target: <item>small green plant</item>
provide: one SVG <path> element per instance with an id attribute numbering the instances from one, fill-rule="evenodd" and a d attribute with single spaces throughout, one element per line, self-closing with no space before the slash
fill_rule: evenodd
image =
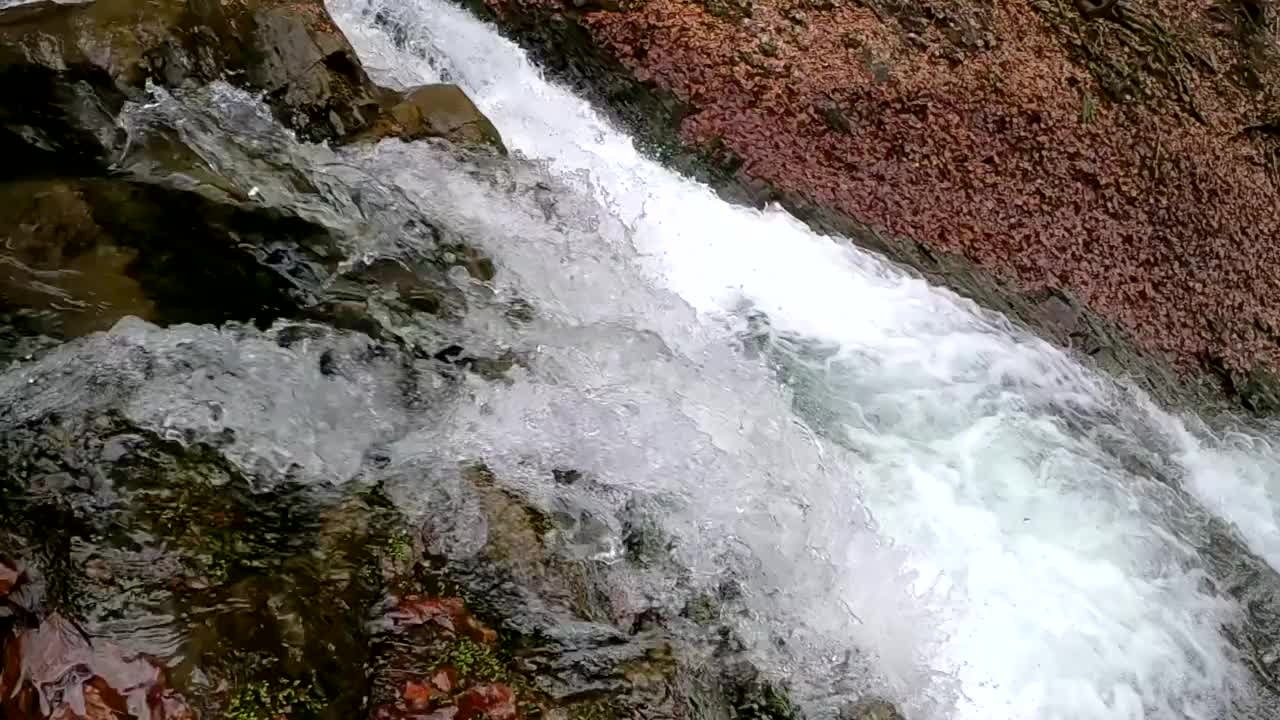
<path id="1" fill-rule="evenodd" d="M 411 537 L 407 531 L 401 528 L 395 530 L 387 542 L 386 548 L 387 556 L 398 566 L 404 565 L 412 558 L 413 550 L 413 546 Z"/>
<path id="2" fill-rule="evenodd" d="M 506 676 L 505 666 L 490 648 L 470 640 L 464 638 L 458 640 L 451 645 L 442 659 L 442 663 L 452 667 L 462 676 L 490 682 L 500 680 Z"/>
<path id="3" fill-rule="evenodd" d="M 231 697 L 226 714 L 227 720 L 271 720 L 318 714 L 324 709 L 325 704 L 313 681 L 306 683 L 296 680 L 258 681 L 243 686 Z"/>
<path id="4" fill-rule="evenodd" d="M 226 582 L 230 577 L 232 566 L 232 561 L 228 558 L 222 555 L 214 555 L 210 559 L 205 569 L 208 582 L 214 585 L 219 585 Z"/>
<path id="5" fill-rule="evenodd" d="M 1097 100 L 1089 91 L 1085 90 L 1082 95 L 1082 104 L 1080 116 L 1081 125 L 1089 125 L 1096 119 L 1098 108 Z"/>
<path id="6" fill-rule="evenodd" d="M 569 720 L 611 720 L 622 715 L 613 707 L 608 700 L 591 700 L 573 705 L 568 709 L 569 715 Z"/>

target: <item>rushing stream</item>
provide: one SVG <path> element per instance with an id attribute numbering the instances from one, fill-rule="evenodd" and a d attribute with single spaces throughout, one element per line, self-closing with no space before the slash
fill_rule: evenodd
<path id="1" fill-rule="evenodd" d="M 174 126 L 203 157 L 265 204 L 282 206 L 343 231 L 351 258 L 415 258 L 424 247 L 414 219 L 423 216 L 490 255 L 498 268 L 492 283 L 453 278 L 465 302 L 453 317 L 387 317 L 405 339 L 458 344 L 478 356 L 520 358 L 503 382 L 467 376 L 464 392 L 428 387 L 409 399 L 388 362 L 373 361 L 338 374 L 320 372 L 328 353 L 356 353 L 348 335 L 283 346 L 255 328 L 157 327 L 131 319 L 0 378 L 0 397 L 32 416 L 72 402 L 122 400 L 133 420 L 190 439 L 235 430 L 225 453 L 260 476 L 297 471 L 335 485 L 372 471 L 390 479 L 397 501 L 409 511 L 443 501 L 448 485 L 430 480 L 461 460 L 482 459 L 499 479 L 543 506 L 567 491 L 606 519 L 638 497 L 658 511 L 682 571 L 629 567 L 620 558 L 616 521 L 581 542 L 582 556 L 611 566 L 625 603 L 678 606 L 693 589 L 737 583 L 745 609 L 739 627 L 765 666 L 790 680 L 806 708 L 820 716 L 867 691 L 891 695 L 911 718 L 943 720 L 1280 718 L 1280 705 L 1258 678 L 1278 667 L 1280 456 L 1260 434 L 1224 433 L 1162 413 L 1135 391 L 1099 376 L 1009 323 L 837 239 L 817 235 L 782 211 L 739 208 L 645 158 L 588 104 L 546 80 L 516 47 L 461 10 L 437 0 L 331 0 L 330 8 L 378 81 L 403 86 L 442 81 L 461 84 L 501 130 L 513 159 L 461 156 L 443 144 L 393 142 L 334 150 L 294 142 L 253 99 L 221 85 L 130 109 L 131 132 Z M 551 480 L 566 467 L 595 479 L 591 486 L 566 491 Z"/>
<path id="2" fill-rule="evenodd" d="M 1164 483 L 1181 483 L 1214 512 L 1237 525 L 1255 551 L 1274 564 L 1280 561 L 1274 456 L 1265 440 L 1219 437 L 1210 448 L 1142 400 L 1090 375 L 1052 348 L 866 254 L 817 236 L 783 213 L 738 209 L 645 159 L 584 102 L 543 80 L 519 51 L 455 7 L 431 0 L 391 3 L 336 0 L 332 9 L 373 72 L 388 83 L 457 82 L 467 89 L 518 151 L 578 185 L 620 223 L 645 277 L 698 311 L 701 324 L 723 324 L 744 306 L 765 314 L 795 415 L 787 421 L 759 402 L 722 404 L 725 396 L 751 397 L 710 367 L 696 373 L 721 398 L 692 401 L 691 391 L 651 372 L 639 354 L 616 369 L 636 393 L 638 371 L 667 407 L 697 421 L 707 441 L 749 467 L 724 490 L 739 497 L 736 517 L 718 518 L 714 498 L 699 499 L 704 481 L 684 473 L 659 479 L 666 490 L 684 494 L 701 523 L 741 534 L 779 595 L 768 610 L 814 631 L 790 661 L 823 655 L 825 639 L 848 638 L 879 657 L 877 665 L 907 701 L 929 695 L 940 718 L 1215 717 L 1228 697 L 1248 706 L 1249 685 L 1218 630 L 1238 609 L 1205 591 L 1203 562 L 1195 549 L 1205 521 Z M 634 476 L 642 467 L 679 461 L 687 440 L 646 426 L 600 428 L 615 443 L 623 433 L 661 457 L 608 460 L 614 472 Z M 657 325 L 644 301 L 631 300 L 605 275 L 598 300 L 582 298 L 574 312 L 632 309 L 627 325 Z M 763 525 L 746 508 L 785 500 L 799 506 Z M 531 285 L 573 266 L 514 267 Z M 861 506 L 875 519 L 874 541 L 858 529 Z M 549 417 L 534 426 L 535 438 L 561 432 Z"/>

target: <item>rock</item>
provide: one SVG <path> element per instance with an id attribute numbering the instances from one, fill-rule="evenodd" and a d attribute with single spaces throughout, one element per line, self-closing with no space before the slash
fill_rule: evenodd
<path id="1" fill-rule="evenodd" d="M 1241 402 L 1246 408 L 1258 415 L 1273 415 L 1280 414 L 1280 376 L 1273 370 L 1261 365 L 1255 365 L 1247 373 L 1239 372 L 1229 374 L 1230 382 Z"/>
<path id="2" fill-rule="evenodd" d="M 461 694 L 457 700 L 457 720 L 472 720 L 476 718 L 486 718 L 490 720 L 514 720 L 519 717 L 515 703 L 515 695 L 511 688 L 498 682 L 474 687 Z"/>
<path id="3" fill-rule="evenodd" d="M 199 0 L 158 0 L 141 7 L 133 0 L 95 0 L 74 4 L 43 2 L 0 10 L 0 78 L 11 93 L 0 115 L 7 136 L 0 146 L 26 147 L 31 155 L 56 155 L 50 162 L 62 166 L 97 158 L 120 144 L 119 134 L 110 121 L 126 99 L 142 99 L 146 82 L 166 87 L 194 86 L 221 78 L 254 92 L 261 92 L 281 122 L 309 140 L 341 139 L 366 127 L 377 114 L 381 90 L 368 79 L 348 42 L 333 23 L 320 0 L 256 0 L 248 2 L 203 2 Z"/>
<path id="4" fill-rule="evenodd" d="M 743 720 L 800 720 L 802 716 L 791 700 L 785 689 L 763 677 L 751 663 L 739 662 L 727 671 L 726 686 L 726 693 L 735 718 Z"/>
<path id="5" fill-rule="evenodd" d="M 4 633 L 19 622 L 0 616 L 0 643 L 7 658 L 0 698 L 13 699 L 0 713 L 5 719 L 84 717 L 83 713 L 55 714 L 59 704 L 85 698 L 86 708 L 109 687 L 128 702 L 127 714 L 142 718 L 181 718 L 188 703 L 171 690 L 162 665 L 180 662 L 181 691 L 204 717 L 294 717 L 327 705 L 346 718 L 355 713 L 365 692 L 361 668 L 367 656 L 364 623 L 382 592 L 378 558 L 389 548 L 386 509 L 373 497 L 357 496 L 336 507 L 298 484 L 254 489 L 245 475 L 207 444 L 182 445 L 166 441 L 124 419 L 63 412 L 61 419 L 47 418 L 18 427 L 4 420 L 0 453 L 0 557 L 15 558 L 41 574 L 48 588 L 43 598 L 24 597 L 23 626 L 39 616 L 47 618 L 41 625 Z M 86 490 L 30 491 L 30 479 L 53 471 L 85 479 Z M 49 697 L 45 714 L 36 714 L 40 691 Z"/>
<path id="6" fill-rule="evenodd" d="M 0 409 L 0 558 L 12 606 L 20 588 L 42 584 L 41 593 L 24 593 L 22 615 L 0 615 L 4 718 L 77 718 L 308 717 L 323 710 L 345 717 L 515 720 L 520 717 L 632 717 L 641 720 L 681 717 L 681 707 L 715 708 L 711 716 L 786 720 L 795 717 L 784 691 L 727 659 L 707 665 L 678 652 L 675 631 L 659 621 L 639 629 L 611 624 L 608 565 L 579 557 L 543 513 L 478 465 L 459 469 L 461 504 L 483 514 L 463 519 L 484 529 L 479 555 L 430 554 L 431 538 L 419 538 L 382 489 L 400 470 L 371 453 L 367 468 L 373 489 L 321 487 L 304 467 L 283 476 L 251 476 L 225 457 L 218 439 L 189 434 L 180 442 L 159 436 L 108 409 L 131 401 L 130 381 L 192 369 L 186 353 L 151 345 L 107 374 L 116 387 L 82 414 L 65 408 L 15 423 L 11 407 L 32 402 L 8 395 Z M 280 327 L 275 334 L 282 347 L 310 346 L 320 356 L 335 332 L 312 324 Z M 341 371 L 398 352 L 392 347 L 370 343 L 330 362 Z M 58 373 L 76 366 L 60 355 L 34 363 Z M 196 349 L 203 372 L 220 373 L 217 360 Z M 454 504 L 434 501 L 428 512 L 458 513 Z M 579 476 L 566 490 L 587 490 L 595 481 Z M 434 521 L 423 525 L 434 533 L 462 531 Z M 27 388 L 46 397 L 52 392 L 43 378 Z M 184 671 L 168 678 L 165 666 L 179 662 Z M 69 478 L 55 486 L 39 479 L 55 475 Z M 692 666 L 705 677 L 684 682 Z M 684 632 L 678 643 L 692 643 L 695 633 Z"/>
<path id="7" fill-rule="evenodd" d="M 866 698 L 842 710 L 840 716 L 841 720 L 904 720 L 903 716 L 891 702 L 878 698 Z"/>
<path id="8" fill-rule="evenodd" d="M 219 79 L 260 95 L 279 121 L 307 141 L 346 141 L 377 126 L 379 133 L 412 139 L 435 136 L 502 147 L 496 129 L 455 86 L 429 86 L 400 95 L 372 84 L 320 0 L 153 0 L 143 8 L 134 0 L 93 0 L 81 3 L 38 2 L 0 9 L 0 80 L 9 92 L 0 110 L 0 152 L 8 159 L 0 173 L 0 232 L 6 241 L 0 257 L 0 364 L 45 350 L 51 342 L 109 328 L 122 317 L 135 316 L 164 325 L 254 320 L 265 323 L 282 316 L 337 320 L 377 336 L 383 323 L 366 301 L 381 288 L 357 285 L 355 297 L 315 295 L 341 259 L 333 232 L 255 199 L 249 186 L 239 187 L 184 141 L 168 115 L 155 127 L 120 115 L 127 102 L 149 103 L 148 84 L 187 92 Z M 401 283 L 404 297 L 393 312 L 456 313 L 461 292 L 445 278 L 448 266 L 460 264 L 481 281 L 493 278 L 493 262 L 455 242 L 441 248 L 417 281 Z M 301 193 L 313 188 L 297 174 L 281 180 Z M 435 229 L 418 222 L 429 242 L 440 238 Z M 435 337 L 409 339 L 436 346 Z"/>
<path id="9" fill-rule="evenodd" d="M 633 501 L 627 504 L 622 522 L 622 543 L 629 560 L 641 567 L 659 563 L 668 557 L 673 547 L 672 541 L 662 530 L 652 511 Z"/>
<path id="10" fill-rule="evenodd" d="M 191 712 L 182 696 L 167 687 L 163 672 L 147 658 L 127 654 L 114 643 L 99 640 L 91 641 L 84 631 L 64 616 L 55 613 L 47 617 L 38 627 L 28 629 L 4 641 L 3 671 L 0 675 L 0 707 L 5 717 L 20 720 L 70 719 L 109 720 L 127 716 L 157 720 L 174 720 L 191 717 Z"/>
<path id="11" fill-rule="evenodd" d="M 503 685 L 514 690 L 516 712 L 527 717 L 625 717 L 648 720 L 688 717 L 689 708 L 702 708 L 708 717 L 735 717 L 744 720 L 794 720 L 801 716 L 784 686 L 762 675 L 743 655 L 744 645 L 723 640 L 734 612 L 708 613 L 702 628 L 655 607 L 631 605 L 611 583 L 628 583 L 629 575 L 610 577 L 614 566 L 597 551 L 582 552 L 581 520 L 586 514 L 571 498 L 594 487 L 597 481 L 571 469 L 557 469 L 565 495 L 535 506 L 481 463 L 459 467 L 457 477 L 433 476 L 432 488 L 454 488 L 422 497 L 422 471 L 411 464 L 388 468 L 388 493 L 397 498 L 396 477 L 412 478 L 416 502 L 426 509 L 422 525 L 424 558 L 415 582 L 458 592 L 458 600 L 398 601 L 388 607 L 380 636 L 376 677 L 385 677 L 378 695 L 387 708 L 379 718 L 405 718 L 404 692 L 421 697 L 421 689 L 405 687 L 406 680 L 425 686 L 444 656 L 472 655 L 471 667 L 490 668 L 481 675 L 470 669 L 449 683 L 434 683 L 435 688 L 453 687 L 455 695 L 447 703 L 434 694 L 430 711 L 469 714 L 463 699 L 470 694 L 490 705 L 490 717 L 506 714 L 502 689 L 477 690 L 477 684 Z M 494 646 L 468 638 L 459 604 L 498 632 Z M 596 518 L 617 537 L 643 501 L 608 522 Z M 406 616 L 450 617 L 451 630 L 437 619 L 410 626 L 398 626 L 395 618 Z M 659 546 L 668 548 L 669 538 L 654 538 Z"/>
<path id="12" fill-rule="evenodd" d="M 352 47 L 330 18 L 321 0 L 246 0 L 235 2 L 207 2 L 203 0 L 153 0 L 142 9 L 135 0 L 91 0 L 80 3 L 38 2 L 0 10 L 0 81 L 9 93 L 0 112 L 0 149 L 10 159 L 0 177 L 49 173 L 82 174 L 98 171 L 125 147 L 125 136 L 114 120 L 127 100 L 145 101 L 147 83 L 169 88 L 189 88 L 220 79 L 262 96 L 280 122 L 308 141 L 345 141 L 358 136 L 441 137 L 502 147 L 496 130 L 456 86 L 427 86 L 399 94 L 376 86 L 365 73 Z"/>
<path id="13" fill-rule="evenodd" d="M 460 87 L 450 84 L 430 84 L 409 89 L 397 95 L 390 95 L 384 102 L 385 112 L 370 130 L 363 135 L 361 139 L 374 140 L 390 136 L 411 140 L 429 137 L 441 137 L 462 145 L 491 147 L 504 154 L 506 150 L 497 128 L 485 117 Z"/>
<path id="14" fill-rule="evenodd" d="M 137 251 L 116 244 L 93 219 L 93 211 L 77 183 L 56 181 L 16 182 L 0 188 L 0 227 L 6 228 L 5 263 L 0 264 L 0 302 L 8 309 L 27 313 L 28 324 L 43 334 L 71 337 L 107 328 L 126 314 L 152 319 L 155 308 L 136 280 L 128 275 L 127 269 L 136 259 Z"/>
<path id="15" fill-rule="evenodd" d="M 251 39 L 242 51 L 246 57 L 245 75 L 251 89 L 264 91 L 268 102 L 286 125 L 303 129 L 307 139 L 328 139 L 348 136 L 368 124 L 377 113 L 376 101 L 381 92 L 367 77 L 353 49 L 329 16 L 321 0 L 286 0 L 281 3 L 265 2 L 246 19 L 232 14 L 230 21 L 233 27 L 252 27 Z"/>
<path id="16" fill-rule="evenodd" d="M 290 215 L 251 204 L 216 202 L 198 194 L 117 178 L 70 178 L 0 183 L 0 226 L 7 240 L 0 254 L 0 311 L 12 313 L 25 334 L 37 334 L 65 339 L 108 328 L 128 314 L 162 324 L 187 322 L 220 324 L 232 320 L 269 322 L 283 315 L 296 314 L 314 288 L 301 280 L 324 277 L 329 260 L 302 248 L 336 247 L 336 242 L 326 229 Z M 293 246 L 301 256 L 288 266 L 263 264 L 273 245 Z"/>

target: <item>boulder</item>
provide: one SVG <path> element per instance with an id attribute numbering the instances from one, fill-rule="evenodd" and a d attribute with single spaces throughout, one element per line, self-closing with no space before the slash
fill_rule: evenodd
<path id="1" fill-rule="evenodd" d="M 407 138 L 438 136 L 500 144 L 496 131 L 459 89 L 434 85 L 402 95 L 379 87 L 368 78 L 353 49 L 328 14 L 321 0 L 243 0 L 231 3 L 200 0 L 92 0 L 75 4 L 43 0 L 0 10 L 0 83 L 8 90 L 0 111 L 0 150 L 10 159 L 0 177 L 99 172 L 125 147 L 125 135 L 115 121 L 126 100 L 146 100 L 148 84 L 169 88 L 195 87 L 219 79 L 262 96 L 280 122 L 308 141 L 346 141 L 378 127 L 377 136 L 392 134 Z"/>
<path id="2" fill-rule="evenodd" d="M 904 720 L 903 716 L 897 708 L 889 701 L 879 698 L 872 697 L 861 700 L 849 707 L 843 709 L 839 716 L 843 720 Z"/>
<path id="3" fill-rule="evenodd" d="M 492 147 L 505 155 L 506 150 L 498 130 L 481 112 L 460 87 L 450 84 L 429 84 L 408 89 L 401 93 L 389 95 L 384 102 L 385 112 L 368 132 L 363 135 L 363 139 L 374 140 L 386 137 L 398 137 L 408 141 L 428 137 L 441 137 L 462 145 Z"/>
<path id="4" fill-rule="evenodd" d="M 269 208 L 229 201 L 218 203 L 199 194 L 118 178 L 57 178 L 0 183 L 0 228 L 6 243 L 0 254 L 0 310 L 22 333 L 66 339 L 109 328 L 128 314 L 163 324 L 187 322 L 220 324 L 231 320 L 268 322 L 310 303 L 308 277 L 324 277 L 335 260 L 318 256 L 313 249 L 337 244 L 325 228 Z M 291 248 L 266 265 L 271 245 Z"/>
<path id="5" fill-rule="evenodd" d="M 339 139 L 368 125 L 377 113 L 381 90 L 368 79 L 349 43 L 333 23 L 319 0 L 259 0 L 233 3 L 192 0 L 160 0 L 143 4 L 133 0 L 95 0 L 76 4 L 41 2 L 0 11 L 0 78 L 17 92 L 0 111 L 0 123 L 10 135 L 7 144 L 16 144 L 13 135 L 41 149 L 92 150 L 95 143 L 110 149 L 118 140 L 109 122 L 126 98 L 141 98 L 147 82 L 166 87 L 197 85 L 221 78 L 262 95 L 280 120 L 308 140 Z"/>

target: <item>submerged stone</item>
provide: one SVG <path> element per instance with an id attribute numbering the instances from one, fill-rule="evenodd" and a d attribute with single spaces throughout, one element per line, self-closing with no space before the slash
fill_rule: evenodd
<path id="1" fill-rule="evenodd" d="M 429 84 L 408 89 L 398 95 L 390 94 L 384 102 L 387 111 L 361 139 L 376 139 L 391 136 L 409 140 L 431 137 L 444 138 L 463 146 L 486 146 L 505 154 L 506 149 L 496 127 L 476 106 L 460 87 L 450 84 Z"/>
<path id="2" fill-rule="evenodd" d="M 842 710 L 840 716 L 842 720 L 904 720 L 903 716 L 891 702 L 878 698 L 866 698 Z"/>
<path id="3" fill-rule="evenodd" d="M 165 324 L 185 322 L 218 324 L 232 320 L 269 322 L 282 315 L 295 314 L 311 289 L 299 281 L 298 268 L 268 267 L 250 247 L 265 255 L 270 244 L 315 248 L 335 245 L 327 230 L 296 217 L 248 205 L 215 202 L 201 195 L 116 178 L 66 178 L 0 183 L 0 225 L 7 238 L 0 265 L 0 311 L 14 314 L 26 332 L 65 339 L 108 328 L 127 315 Z M 310 262 L 319 265 L 328 261 L 314 256 Z"/>
<path id="4" fill-rule="evenodd" d="M 0 710 L 11 720 L 40 720 L 59 718 L 83 718 L 87 720 L 111 720 L 126 716 L 159 720 L 178 720 L 193 717 L 183 697 L 167 686 L 163 672 L 147 657 L 126 652 L 114 643 L 91 638 L 71 620 L 56 613 L 43 619 L 38 627 L 22 630 L 7 640 L 0 677 Z"/>

